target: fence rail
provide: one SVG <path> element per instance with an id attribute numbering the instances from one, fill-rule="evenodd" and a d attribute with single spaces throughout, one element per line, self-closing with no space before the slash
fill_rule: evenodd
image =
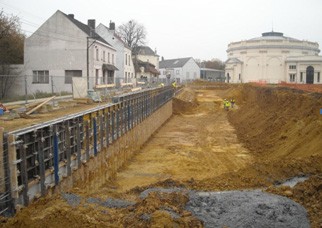
<path id="1" fill-rule="evenodd" d="M 82 167 L 90 158 L 98 155 L 103 148 L 107 148 L 116 140 L 139 124 L 145 119 L 170 100 L 173 95 L 173 89 L 170 87 L 163 87 L 125 94 L 113 97 L 113 103 L 112 103 L 83 112 L 67 116 L 40 124 L 6 133 L 1 128 L 0 135 L 0 153 L 1 157 L 0 166 L 1 181 L 0 186 L 1 190 L 0 195 L 0 215 L 12 215 L 16 206 L 20 205 L 27 206 L 31 200 L 46 195 L 49 189 L 60 184 L 62 178 L 71 176 L 73 171 Z"/>

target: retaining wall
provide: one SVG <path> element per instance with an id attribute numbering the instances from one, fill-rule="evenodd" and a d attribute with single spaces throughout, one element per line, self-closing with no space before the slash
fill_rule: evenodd
<path id="1" fill-rule="evenodd" d="M 0 177 L 0 215 L 13 215 L 16 209 L 27 205 L 34 199 L 59 191 L 65 191 L 76 186 L 90 191 L 94 191 L 108 180 L 115 178 L 116 172 L 150 137 L 172 114 L 172 103 L 173 89 L 169 87 L 163 87 L 136 92 L 113 97 L 113 104 L 109 104 L 92 109 L 85 112 L 74 114 L 33 126 L 6 133 L 0 128 Z"/>

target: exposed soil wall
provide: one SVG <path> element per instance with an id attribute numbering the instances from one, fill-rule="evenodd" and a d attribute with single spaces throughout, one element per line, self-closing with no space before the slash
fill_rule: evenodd
<path id="1" fill-rule="evenodd" d="M 246 144 L 248 148 L 257 153 L 260 153 L 271 158 L 276 158 L 280 159 L 286 156 L 289 158 L 301 158 L 313 156 L 321 157 L 322 139 L 322 117 L 319 113 L 322 103 L 322 93 L 304 93 L 300 91 L 284 88 L 279 88 L 259 87 L 247 85 L 235 89 L 240 90 L 237 98 L 237 102 L 239 108 L 228 113 L 229 120 L 236 128 L 239 139 Z"/>

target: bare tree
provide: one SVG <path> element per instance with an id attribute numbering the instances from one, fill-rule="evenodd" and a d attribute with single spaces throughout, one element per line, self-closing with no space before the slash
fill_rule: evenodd
<path id="1" fill-rule="evenodd" d="M 5 97 L 7 93 L 10 88 L 14 83 L 15 77 L 10 76 L 13 73 L 10 66 L 12 64 L 23 64 L 23 55 L 24 41 L 25 35 L 21 32 L 20 27 L 20 22 L 18 17 L 14 16 L 6 16 L 4 12 L 0 10 L 0 77 L 0 98 Z"/>
<path id="2" fill-rule="evenodd" d="M 130 21 L 119 26 L 117 30 L 117 33 L 119 36 L 129 47 L 134 48 L 138 46 L 143 45 L 146 43 L 146 35 L 147 33 L 145 27 L 141 24 L 134 20 L 130 20 Z"/>
<path id="3" fill-rule="evenodd" d="M 225 68 L 225 63 L 218 59 L 215 58 L 210 60 L 205 60 L 203 61 L 198 63 L 199 66 L 204 68 L 208 68 L 220 70 L 224 70 Z"/>

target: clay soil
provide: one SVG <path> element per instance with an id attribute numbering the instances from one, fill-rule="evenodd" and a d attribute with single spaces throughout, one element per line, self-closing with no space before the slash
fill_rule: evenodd
<path id="1" fill-rule="evenodd" d="M 259 189 L 288 197 L 304 206 L 307 210 L 312 227 L 322 227 L 322 115 L 318 114 L 322 105 L 322 93 L 310 93 L 288 88 L 261 87 L 248 85 L 231 86 L 198 82 L 185 88 L 173 101 L 174 116 L 161 127 L 146 144 L 118 173 L 115 179 L 90 192 L 75 187 L 71 192 L 83 198 L 77 206 L 68 204 L 59 193 L 41 199 L 22 210 L 13 218 L 3 221 L 2 226 L 7 227 L 174 227 L 203 227 L 202 222 L 198 221 L 185 207 L 187 196 L 181 193 L 151 193 L 144 200 L 138 196 L 143 190 L 153 187 L 161 187 L 170 188 L 177 187 L 205 191 L 239 190 L 246 189 Z M 103 199 L 114 198 L 135 202 L 133 206 L 122 208 L 109 208 L 85 201 L 91 197 Z M 279 183 L 296 176 L 308 176 L 308 179 L 292 188 L 278 185 Z M 236 98 L 236 106 L 228 111 L 223 110 L 223 98 Z M 163 208 L 169 208 L 177 214 L 176 219 L 168 214 Z"/>
<path id="2" fill-rule="evenodd" d="M 42 108 L 38 110 L 34 113 L 24 117 L 20 119 L 18 114 L 14 114 L 14 118 L 7 118 L 13 115 L 7 114 L 0 119 L 0 127 L 3 127 L 5 131 L 9 132 L 15 130 L 25 127 L 31 126 L 37 124 L 38 124 L 68 115 L 82 112 L 87 110 L 93 108 L 106 104 L 107 103 L 93 103 L 89 104 L 79 103 L 73 100 L 67 101 L 60 101 L 57 107 L 51 107 L 50 105 L 46 105 Z M 12 107 L 7 107 L 10 109 Z M 17 106 L 14 108 L 17 109 Z"/>

